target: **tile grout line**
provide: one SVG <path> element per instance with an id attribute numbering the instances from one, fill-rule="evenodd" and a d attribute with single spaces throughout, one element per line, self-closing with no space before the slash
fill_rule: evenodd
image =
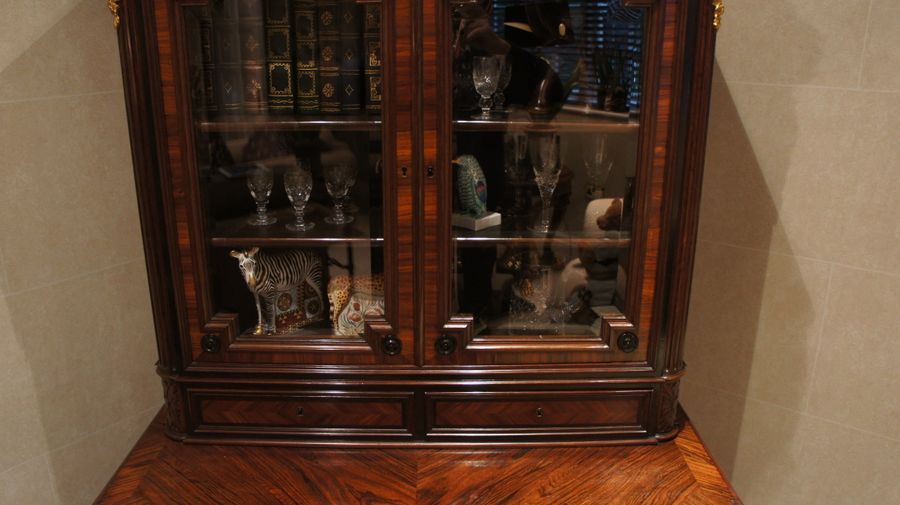
<path id="1" fill-rule="evenodd" d="M 841 91 L 882 93 L 893 94 L 900 94 L 900 90 L 888 89 L 864 88 L 860 86 L 854 87 L 846 87 L 799 83 L 778 83 L 755 81 L 735 80 L 718 80 L 713 82 L 724 85 L 733 84 L 761 86 L 776 87 L 798 89 L 811 89 Z"/>
<path id="2" fill-rule="evenodd" d="M 879 432 L 870 431 L 836 421 L 817 415 L 801 411 L 765 400 L 747 395 L 742 395 L 710 385 L 688 380 L 685 377 L 684 381 L 701 388 L 717 392 L 736 399 L 753 401 L 762 404 L 787 412 L 816 419 L 836 426 L 887 441 L 894 443 L 900 443 L 900 439 L 887 436 Z"/>
<path id="3" fill-rule="evenodd" d="M 765 253 L 774 255 L 795 258 L 811 262 L 822 263 L 863 272 L 888 276 L 894 278 L 900 278 L 900 273 L 874 269 L 865 268 L 836 261 L 771 250 L 757 247 L 747 246 L 706 239 L 698 239 L 698 242 L 702 242 L 710 244 L 739 249 Z"/>
<path id="4" fill-rule="evenodd" d="M 120 424 L 124 424 L 151 411 L 158 412 L 162 406 L 162 402 L 159 406 L 148 408 L 123 418 L 120 418 L 110 423 L 92 431 L 84 434 L 73 439 L 64 444 L 46 451 L 47 455 L 67 448 L 87 438 L 95 435 L 101 432 L 108 430 L 113 427 Z M 141 433 L 146 430 L 146 426 Z"/>
<path id="5" fill-rule="evenodd" d="M 818 339 L 814 356 L 810 372 L 810 377 L 803 405 L 802 412 L 806 414 L 810 414 L 809 410 L 812 396 L 813 386 L 816 379 L 816 371 L 820 354 L 823 344 L 826 323 L 832 296 L 832 283 L 834 272 L 834 264 L 829 265 L 828 279 L 826 285 L 826 292 L 823 307 L 822 320 L 817 333 Z"/>
<path id="6" fill-rule="evenodd" d="M 22 289 L 13 291 L 0 295 L 0 298 L 7 298 L 49 287 L 57 286 L 63 283 L 101 273 L 139 261 L 144 261 L 142 256 L 128 259 L 117 263 L 111 264 L 99 269 L 87 271 L 57 279 L 53 281 L 32 286 Z"/>
<path id="7" fill-rule="evenodd" d="M 51 100 L 86 97 L 113 94 L 122 92 L 121 88 L 112 90 L 105 90 L 92 92 L 71 94 L 49 95 L 11 100 L 0 100 L 0 105 L 13 105 L 23 103 Z"/>
<path id="8" fill-rule="evenodd" d="M 860 65 L 857 82 L 857 87 L 862 88 L 865 65 L 865 59 L 870 33 L 872 17 L 872 12 L 873 14 L 875 0 L 869 0 L 869 6 L 866 18 L 866 29 L 863 41 L 861 54 L 859 59 Z"/>

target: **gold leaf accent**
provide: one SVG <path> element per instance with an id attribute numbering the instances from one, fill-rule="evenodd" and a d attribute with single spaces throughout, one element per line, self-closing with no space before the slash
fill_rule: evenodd
<path id="1" fill-rule="evenodd" d="M 118 28 L 120 23 L 119 8 L 119 0 L 107 0 L 107 5 L 113 17 L 112 23 L 114 28 Z"/>
<path id="2" fill-rule="evenodd" d="M 715 31 L 718 31 L 721 25 L 721 21 L 724 14 L 725 10 L 724 0 L 713 0 L 712 4 L 714 9 L 713 18 L 713 27 Z"/>

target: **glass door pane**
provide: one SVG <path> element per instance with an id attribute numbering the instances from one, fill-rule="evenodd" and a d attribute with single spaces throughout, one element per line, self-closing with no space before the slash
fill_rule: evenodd
<path id="1" fill-rule="evenodd" d="M 367 324 L 386 319 L 385 284 L 385 191 L 387 184 L 382 136 L 382 2 L 347 0 L 225 0 L 184 8 L 191 103 L 199 220 L 206 241 L 205 258 L 207 296 L 212 314 L 229 320 L 245 349 L 262 342 L 271 350 L 286 345 L 333 341 L 355 342 L 367 332 Z"/>
<path id="2" fill-rule="evenodd" d="M 505 343 L 522 352 L 531 344 L 549 346 L 566 341 L 570 350 L 612 348 L 623 329 L 634 330 L 628 319 L 638 149 L 644 12 L 624 7 L 620 1 L 582 1 L 486 0 L 453 3 L 450 12 L 453 37 L 448 48 L 452 67 L 452 207 L 450 219 L 452 262 L 450 314 L 472 314 L 469 344 L 496 351 Z"/>

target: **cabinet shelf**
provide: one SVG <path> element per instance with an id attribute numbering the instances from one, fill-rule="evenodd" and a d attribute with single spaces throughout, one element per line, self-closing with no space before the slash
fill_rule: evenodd
<path id="1" fill-rule="evenodd" d="M 374 227 L 370 222 L 369 217 L 360 213 L 356 214 L 354 222 L 346 225 L 334 225 L 324 222 L 323 218 L 328 211 L 320 206 L 313 206 L 307 213 L 307 221 L 315 223 L 315 228 L 306 232 L 294 232 L 285 228 L 286 224 L 293 222 L 293 215 L 291 209 L 280 209 L 269 213 L 279 220 L 272 225 L 263 227 L 252 226 L 248 223 L 249 215 L 217 222 L 210 232 L 210 244 L 215 247 L 324 247 L 343 244 L 350 245 L 381 246 L 384 240 L 379 221 Z M 374 215 L 380 215 L 380 210 L 376 210 Z"/>
<path id="2" fill-rule="evenodd" d="M 502 131 L 550 131 L 576 133 L 580 132 L 589 133 L 611 133 L 626 134 L 637 133 L 640 126 L 637 121 L 593 114 L 584 114 L 564 110 L 553 119 L 548 121 L 532 120 L 524 110 L 517 109 L 509 111 L 506 117 L 485 120 L 479 119 L 455 119 L 453 123 L 455 132 Z"/>
<path id="3" fill-rule="evenodd" d="M 197 126 L 202 132 L 233 132 L 256 131 L 318 131 L 325 129 L 347 131 L 380 131 L 382 122 L 379 116 L 365 114 L 349 115 L 303 115 L 285 114 L 283 115 L 245 115 L 223 116 L 198 121 Z"/>
<path id="4" fill-rule="evenodd" d="M 473 231 L 454 227 L 453 241 L 460 245 L 471 246 L 493 246 L 497 245 L 520 246 L 533 246 L 558 244 L 576 247 L 609 248 L 627 248 L 631 242 L 630 237 L 606 237 L 586 234 L 582 232 L 572 232 L 561 230 L 555 231 L 549 234 L 542 234 L 526 230 L 513 230 L 497 227 L 478 231 Z"/>

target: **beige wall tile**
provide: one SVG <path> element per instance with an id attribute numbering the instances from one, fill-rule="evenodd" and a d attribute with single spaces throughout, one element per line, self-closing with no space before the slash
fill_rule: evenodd
<path id="1" fill-rule="evenodd" d="M 692 380 L 727 391 L 790 407 L 805 402 L 820 334 L 830 267 L 825 263 L 701 241 L 698 245 L 685 357 Z"/>
<path id="2" fill-rule="evenodd" d="M 5 264 L 2 253 L 2 249 L 0 249 L 0 297 L 6 294 L 7 288 L 7 284 L 5 270 Z"/>
<path id="3" fill-rule="evenodd" d="M 738 394 L 744 394 L 748 387 L 752 344 L 757 331 L 757 323 L 762 302 L 766 265 L 766 253 L 739 248 L 725 246 L 701 241 L 697 245 L 692 291 L 685 346 L 685 359 L 691 380 L 701 384 L 714 384 L 717 388 Z"/>
<path id="4" fill-rule="evenodd" d="M 802 465 L 793 473 L 794 484 L 803 488 L 804 500 L 798 503 L 813 505 L 826 504 L 879 504 L 900 503 L 900 480 L 896 462 L 900 460 L 900 443 L 887 440 L 879 436 L 862 432 L 809 416 L 803 416 Z M 758 503 L 775 503 L 759 501 Z"/>
<path id="5" fill-rule="evenodd" d="M 82 504 L 92 503 L 153 418 L 159 408 L 144 411 L 121 420 L 109 427 L 77 440 L 49 454 L 50 465 L 62 504 Z"/>
<path id="6" fill-rule="evenodd" d="M 0 504 L 19 505 L 47 505 L 59 503 L 59 501 L 47 461 L 43 455 L 26 461 L 7 471 L 0 473 Z"/>
<path id="7" fill-rule="evenodd" d="M 31 371 L 25 354 L 25 350 L 18 339 L 14 329 L 5 297 L 0 296 L 0 385 L 17 380 L 31 379 Z"/>
<path id="8" fill-rule="evenodd" d="M 743 415 L 739 426 L 729 428 L 738 431 L 739 442 L 731 481 L 739 495 L 748 504 L 789 504 L 794 505 L 806 502 L 808 491 L 797 484 L 796 475 L 808 464 L 802 449 L 804 430 L 801 414 L 760 401 L 745 400 Z"/>
<path id="9" fill-rule="evenodd" d="M 47 450 L 47 446 L 40 414 L 40 408 L 39 401 L 32 385 L 28 379 L 0 382 L 0 424 L 3 430 L 0 440 L 0 474 L 1 474 L 25 461 L 39 456 Z"/>
<path id="10" fill-rule="evenodd" d="M 6 264 L 8 294 L 101 268 L 106 265 L 141 258 L 142 250 L 123 99 L 119 93 L 70 98 L 0 104 L 0 124 L 15 125 L 15 129 L 6 129 L 0 139 L 0 150 L 4 157 L 0 170 L 3 183 L 0 187 L 0 244 Z"/>
<path id="11" fill-rule="evenodd" d="M 703 239 L 900 273 L 900 221 L 884 218 L 900 214 L 900 171 L 896 170 L 896 160 L 900 158 L 900 142 L 895 133 L 900 130 L 900 100 L 887 100 L 885 94 L 826 89 L 726 83 L 716 83 L 713 93 L 712 116 L 701 212 L 700 235 Z"/>
<path id="12" fill-rule="evenodd" d="M 53 449 L 106 425 L 113 419 L 159 405 L 162 398 L 160 383 L 153 370 L 156 352 L 149 298 L 143 261 L 137 260 L 111 269 L 8 297 L 10 321 L 33 377 L 38 416 L 41 420 L 48 447 Z"/>
<path id="13" fill-rule="evenodd" d="M 690 374 L 682 380 L 679 393 L 679 399 L 716 462 L 727 476 L 733 475 L 734 465 L 739 445 L 740 428 L 744 409 L 744 399 L 740 396 L 707 387 L 692 380 Z"/>
<path id="14" fill-rule="evenodd" d="M 852 269 L 835 267 L 822 344 L 812 388 L 809 410 L 812 414 L 863 430 L 881 433 L 900 441 L 900 428 L 896 422 L 900 415 L 900 404 L 897 400 L 897 388 L 900 383 L 900 369 L 896 365 L 896 346 L 900 328 L 900 276 L 891 276 Z"/>
<path id="15" fill-rule="evenodd" d="M 0 69 L 0 102 L 52 95 L 68 95 L 121 89 L 122 85 L 116 33 L 111 24 L 111 19 L 104 3 L 93 0 L 80 0 L 70 12 L 5 67 Z"/>
<path id="16" fill-rule="evenodd" d="M 726 12 L 718 38 L 717 52 L 724 77 L 730 81 L 743 81 L 790 84 L 809 84 L 833 86 L 856 86 L 861 64 L 860 60 L 866 28 L 869 0 L 797 0 L 775 1 L 734 0 L 727 3 Z"/>
<path id="17" fill-rule="evenodd" d="M 900 47 L 900 3 L 895 0 L 873 0 L 867 40 L 863 57 L 862 79 L 861 84 L 863 88 L 872 89 L 900 91 L 900 51 L 896 48 Z"/>
<path id="18" fill-rule="evenodd" d="M 0 31 L 3 35 L 3 44 L 0 44 L 0 71 L 15 60 L 48 30 L 61 19 L 76 5 L 84 0 L 32 0 L 25 2 L 3 1 L 3 16 L 0 16 Z M 99 7 L 106 6 L 99 2 L 94 2 Z M 17 83 L 17 85 L 26 85 L 29 83 Z"/>

